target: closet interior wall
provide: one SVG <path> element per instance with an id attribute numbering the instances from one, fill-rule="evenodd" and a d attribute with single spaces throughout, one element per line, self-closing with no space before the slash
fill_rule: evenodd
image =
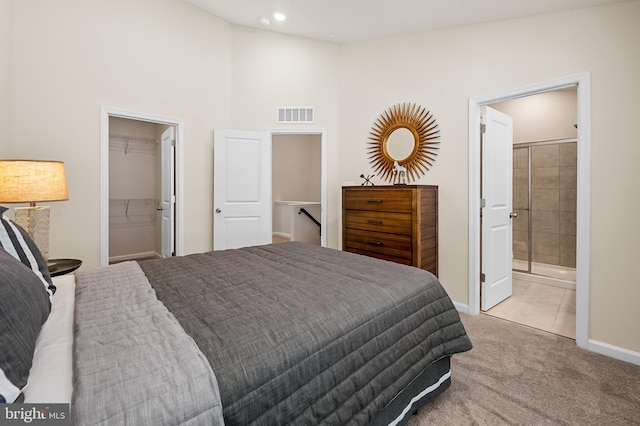
<path id="1" fill-rule="evenodd" d="M 160 135 L 168 126 L 142 121 L 111 117 L 109 123 L 109 262 L 149 257 L 159 257 L 161 240 L 160 223 L 158 209 L 160 197 L 160 156 L 159 145 Z"/>

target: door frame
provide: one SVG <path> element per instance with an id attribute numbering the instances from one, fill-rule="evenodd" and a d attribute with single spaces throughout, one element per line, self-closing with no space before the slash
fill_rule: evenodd
<path id="1" fill-rule="evenodd" d="M 328 220 L 327 197 L 327 146 L 326 129 L 268 129 L 267 131 L 273 141 L 273 135 L 319 135 L 321 138 L 321 217 L 321 247 L 327 247 L 327 226 Z"/>
<path id="2" fill-rule="evenodd" d="M 591 76 L 589 71 L 571 75 L 514 89 L 469 99 L 469 211 L 468 291 L 468 301 L 467 312 L 472 315 L 477 315 L 480 311 L 480 189 L 481 176 L 480 157 L 480 115 L 482 106 L 494 103 L 570 87 L 577 87 L 577 171 L 576 240 L 576 342 L 579 347 L 588 348 L 589 328 L 590 247 L 590 208 L 591 122 Z"/>
<path id="3" fill-rule="evenodd" d="M 100 266 L 105 266 L 109 264 L 109 118 L 112 117 L 128 119 L 172 126 L 176 127 L 175 174 L 175 194 L 176 198 L 175 219 L 175 245 L 176 255 L 184 255 L 184 201 L 183 197 L 184 189 L 184 124 L 182 119 L 171 118 L 129 111 L 102 106 L 100 110 L 101 117 L 100 126 Z"/>

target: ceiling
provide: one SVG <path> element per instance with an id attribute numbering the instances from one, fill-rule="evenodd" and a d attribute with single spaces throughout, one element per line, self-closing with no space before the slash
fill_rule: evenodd
<path id="1" fill-rule="evenodd" d="M 354 42 L 430 30 L 560 11 L 621 2 L 625 0 L 419 0 L 184 0 L 229 22 L 239 25 L 338 43 Z M 272 17 L 275 11 L 284 13 L 288 18 L 282 22 L 277 21 Z M 264 18 L 270 20 L 268 25 L 259 21 Z"/>

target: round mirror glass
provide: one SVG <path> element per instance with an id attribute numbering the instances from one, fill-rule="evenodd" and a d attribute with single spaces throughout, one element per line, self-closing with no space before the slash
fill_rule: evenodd
<path id="1" fill-rule="evenodd" d="M 386 143 L 386 150 L 390 157 L 395 160 L 400 161 L 405 159 L 411 155 L 415 146 L 415 141 L 413 133 L 408 129 L 403 127 L 399 127 L 392 132 L 388 137 Z"/>

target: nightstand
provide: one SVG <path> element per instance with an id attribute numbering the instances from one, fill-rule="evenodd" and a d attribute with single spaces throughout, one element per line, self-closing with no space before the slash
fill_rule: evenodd
<path id="1" fill-rule="evenodd" d="M 49 259 L 47 263 L 51 277 L 67 274 L 72 272 L 78 269 L 82 265 L 82 261 L 77 259 Z"/>

